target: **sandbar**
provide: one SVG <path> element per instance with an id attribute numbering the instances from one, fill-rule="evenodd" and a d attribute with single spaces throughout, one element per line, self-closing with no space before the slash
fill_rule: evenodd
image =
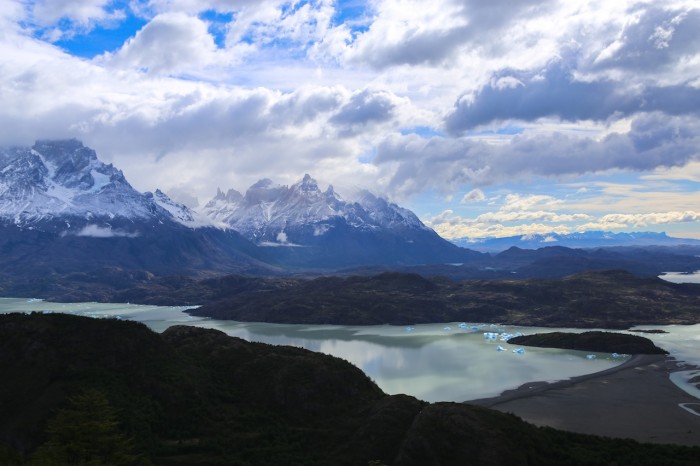
<path id="1" fill-rule="evenodd" d="M 552 383 L 542 382 L 527 383 L 513 390 L 506 391 L 497 397 L 466 401 L 468 403 L 515 414 L 530 423 L 541 426 L 548 426 L 567 431 L 620 438 L 629 438 L 644 442 L 665 443 L 700 446 L 700 399 L 693 397 L 675 385 L 668 377 L 672 371 L 693 369 L 689 367 L 681 368 L 674 358 L 663 355 L 636 355 L 621 365 L 599 372 Z"/>

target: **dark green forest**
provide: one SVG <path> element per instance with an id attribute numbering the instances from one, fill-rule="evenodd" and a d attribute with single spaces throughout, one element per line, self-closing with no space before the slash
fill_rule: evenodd
<path id="1" fill-rule="evenodd" d="M 380 465 L 478 464 L 483 465 L 695 465 L 700 454 L 700 448 L 644 444 L 629 440 L 614 440 L 535 427 L 512 415 L 458 403 L 426 403 L 405 395 L 385 395 L 364 373 L 344 360 L 302 349 L 246 342 L 214 330 L 177 326 L 157 335 L 141 323 L 38 313 L 0 315 L 0 465 L 24 465 Z"/>

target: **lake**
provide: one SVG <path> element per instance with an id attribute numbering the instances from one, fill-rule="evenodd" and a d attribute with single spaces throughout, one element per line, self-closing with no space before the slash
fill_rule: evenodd
<path id="1" fill-rule="evenodd" d="M 692 273 L 678 272 L 665 272 L 658 277 L 664 280 L 675 283 L 700 283 L 700 272 L 697 271 Z"/>
<path id="2" fill-rule="evenodd" d="M 512 352 L 517 348 L 497 339 L 484 338 L 484 333 L 533 333 L 557 330 L 579 332 L 584 330 L 505 326 L 479 323 L 428 324 L 405 327 L 383 325 L 375 326 L 290 325 L 225 321 L 190 316 L 183 311 L 188 307 L 164 307 L 144 305 L 89 303 L 52 303 L 36 300 L 0 298 L 0 313 L 15 312 L 61 312 L 92 317 L 125 319 L 139 321 L 160 332 L 173 325 L 183 324 L 216 329 L 247 340 L 280 345 L 291 345 L 340 357 L 349 361 L 361 369 L 389 394 L 406 393 L 427 401 L 462 401 L 492 396 L 532 381 L 554 381 L 607 369 L 623 362 L 626 358 L 614 358 L 609 354 L 534 348 L 525 348 L 522 354 Z M 643 327 L 663 329 L 671 333 L 646 335 L 682 361 L 700 365 L 700 326 L 679 326 Z"/>

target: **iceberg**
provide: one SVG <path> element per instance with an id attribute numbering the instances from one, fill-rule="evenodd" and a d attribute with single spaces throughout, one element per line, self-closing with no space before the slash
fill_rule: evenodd
<path id="1" fill-rule="evenodd" d="M 518 354 L 524 354 L 525 352 L 524 348 L 517 348 L 519 349 L 515 349 L 511 352 Z"/>
<path id="2" fill-rule="evenodd" d="M 596 355 L 592 354 L 589 354 L 585 357 L 590 360 L 596 359 Z"/>
<path id="3" fill-rule="evenodd" d="M 498 345 L 496 349 L 498 350 L 496 351 L 503 352 L 501 351 L 506 351 L 506 349 L 500 345 Z"/>

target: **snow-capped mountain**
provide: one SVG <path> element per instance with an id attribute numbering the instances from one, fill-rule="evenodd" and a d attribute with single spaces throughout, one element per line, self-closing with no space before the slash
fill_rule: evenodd
<path id="1" fill-rule="evenodd" d="M 0 150 L 0 218 L 22 227 L 44 224 L 53 219 L 74 220 L 99 223 L 106 227 L 110 222 L 155 220 L 160 221 L 175 221 L 190 227 L 212 225 L 209 221 L 170 199 L 159 190 L 154 194 L 137 192 L 127 181 L 121 171 L 100 161 L 94 151 L 86 147 L 79 141 L 74 140 L 39 141 L 32 147 L 17 147 Z"/>
<path id="2" fill-rule="evenodd" d="M 304 245 L 310 237 L 319 237 L 327 234 L 341 223 L 358 231 L 375 231 L 391 229 L 406 229 L 429 230 L 412 212 L 373 195 L 368 191 L 362 191 L 356 202 L 346 202 L 330 186 L 322 192 L 316 181 L 307 173 L 302 180 L 289 187 L 275 184 L 269 179 L 260 180 L 249 188 L 244 196 L 232 189 L 225 193 L 219 190 L 216 195 L 204 208 L 204 213 L 214 220 L 225 224 L 238 231 L 249 239 L 263 245 Z"/>
<path id="3" fill-rule="evenodd" d="M 548 233 L 548 234 L 524 235 L 500 238 L 487 238 L 478 240 L 458 239 L 453 241 L 456 245 L 486 252 L 494 252 L 503 251 L 511 247 L 516 247 L 522 249 L 535 249 L 553 246 L 560 246 L 570 248 L 590 248 L 611 247 L 700 245 L 700 240 L 670 237 L 666 233 L 648 232 L 615 233 L 606 231 L 587 231 L 567 234 Z"/>
<path id="4" fill-rule="evenodd" d="M 204 207 L 203 212 L 216 222 L 227 225 L 258 245 L 267 247 L 267 256 L 274 260 L 290 265 L 323 266 L 343 266 L 372 264 L 458 262 L 469 254 L 441 238 L 431 229 L 427 227 L 411 211 L 365 191 L 361 191 L 354 202 L 346 201 L 330 186 L 323 192 L 316 181 L 308 174 L 291 186 L 278 185 L 267 179 L 260 180 L 249 188 L 243 196 L 235 190 L 221 191 Z"/>
<path id="5" fill-rule="evenodd" d="M 215 228 L 211 220 L 172 200 L 161 191 L 140 193 L 130 185 L 120 170 L 99 160 L 94 150 L 74 139 L 37 141 L 32 147 L 0 148 L 0 264 L 0 268 L 18 273 L 82 271 L 115 266 L 169 273 L 193 270 L 239 270 L 257 262 L 255 257 L 257 248 L 234 231 Z"/>

